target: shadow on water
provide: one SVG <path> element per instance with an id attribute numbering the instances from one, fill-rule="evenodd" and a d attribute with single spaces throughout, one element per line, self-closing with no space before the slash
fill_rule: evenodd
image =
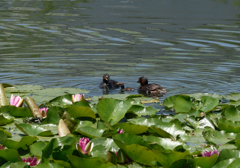
<path id="1" fill-rule="evenodd" d="M 98 87 L 103 73 L 108 73 L 115 79 L 126 84 L 126 87 L 138 87 L 136 80 L 141 76 L 146 76 L 150 83 L 158 83 L 169 91 L 162 99 L 173 94 L 204 92 L 226 94 L 233 92 L 238 92 L 239 85 L 238 74 L 239 70 L 240 34 L 240 14 L 238 1 L 211 1 L 207 0 L 187 1 L 163 1 L 125 0 L 117 1 L 107 0 L 103 2 L 91 0 L 61 1 L 16 1 L 9 1 L 5 0 L 0 3 L 0 69 L 1 83 L 20 84 L 35 84 L 47 87 L 75 87 L 90 90 L 89 96 L 100 95 L 104 93 Z M 109 94 L 119 93 L 119 90 L 111 90 Z"/>

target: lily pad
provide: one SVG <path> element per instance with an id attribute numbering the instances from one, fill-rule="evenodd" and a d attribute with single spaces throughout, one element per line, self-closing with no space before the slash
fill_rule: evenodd
<path id="1" fill-rule="evenodd" d="M 194 104 L 191 100 L 189 96 L 185 95 L 181 95 L 181 96 L 176 97 L 174 104 L 174 106 L 173 106 L 176 112 L 179 113 L 186 113 L 196 108 Z"/>
<path id="2" fill-rule="evenodd" d="M 28 145 L 29 146 L 34 143 L 34 142 L 38 140 L 38 138 L 33 136 L 24 136 L 24 138 L 23 136 L 19 142 L 11 140 L 12 139 L 7 139 L 2 142 L 4 145 L 5 146 L 9 149 L 13 149 L 18 150 L 20 148 L 22 148 L 24 150 L 28 149 Z"/>
<path id="3" fill-rule="evenodd" d="M 126 133 L 133 134 L 140 134 L 145 132 L 149 129 L 148 128 L 147 126 L 138 125 L 127 122 L 123 123 L 120 123 L 113 126 L 113 128 L 118 129 L 118 128 L 120 129 L 124 129 L 122 130 Z"/>
<path id="4" fill-rule="evenodd" d="M 226 108 L 225 108 L 222 113 L 222 116 L 226 118 L 227 120 L 236 121 L 240 121 L 240 116 L 238 111 L 236 107 L 234 106 L 230 106 Z"/>
<path id="5" fill-rule="evenodd" d="M 221 130 L 223 130 L 227 132 L 240 133 L 240 121 L 234 121 L 223 119 L 215 119 L 217 120 L 218 128 Z"/>
<path id="6" fill-rule="evenodd" d="M 15 124 L 18 129 L 24 133 L 28 135 L 37 136 L 53 136 L 54 134 L 49 130 L 45 129 L 38 125 L 20 124 Z"/>
<path id="7" fill-rule="evenodd" d="M 84 126 L 86 127 L 81 127 L 75 130 L 75 131 L 80 133 L 85 136 L 93 138 L 101 137 L 104 131 L 104 129 L 98 129 L 88 126 Z"/>
<path id="8" fill-rule="evenodd" d="M 91 158 L 80 158 L 76 156 L 72 155 L 69 155 L 68 157 L 70 161 L 74 167 L 83 168 L 90 168 L 97 167 L 101 166 L 101 165 L 106 163 L 105 159 L 99 157 Z"/>
<path id="9" fill-rule="evenodd" d="M 197 166 L 204 168 L 212 168 L 213 166 L 216 162 L 218 158 L 218 155 L 215 154 L 210 157 L 202 157 L 196 158 L 194 159 Z"/>
<path id="10" fill-rule="evenodd" d="M 139 116 L 146 115 L 155 115 L 159 110 L 156 109 L 152 107 L 140 105 L 132 105 L 130 109 L 128 109 L 128 112 L 131 112 Z"/>
<path id="11" fill-rule="evenodd" d="M 18 117 L 31 117 L 33 116 L 29 108 L 21 107 L 17 107 L 9 105 L 10 106 L 4 106 L 1 108 L 1 112 L 6 112 L 13 116 Z"/>
<path id="12" fill-rule="evenodd" d="M 125 114 L 127 111 L 131 106 L 131 105 L 130 101 L 123 101 L 115 99 L 108 98 L 104 98 L 99 101 L 97 105 L 97 110 L 99 115 L 101 119 L 108 122 L 112 125 L 114 125 L 120 121 L 125 115 Z"/>
<path id="13" fill-rule="evenodd" d="M 88 117 L 91 118 L 96 119 L 96 116 L 94 112 L 91 108 L 82 106 L 72 106 L 67 108 L 66 107 L 66 111 L 74 118 Z"/>
<path id="14" fill-rule="evenodd" d="M 202 133 L 204 138 L 209 142 L 210 142 L 217 145 L 224 144 L 230 141 L 235 139 L 236 135 L 237 134 L 232 133 L 228 133 L 224 131 L 219 131 L 215 130 L 208 128 L 210 129 L 207 129 Z"/>
<path id="15" fill-rule="evenodd" d="M 14 118 L 13 117 L 1 114 L 0 115 L 0 126 L 8 124 L 12 122 L 13 122 Z"/>

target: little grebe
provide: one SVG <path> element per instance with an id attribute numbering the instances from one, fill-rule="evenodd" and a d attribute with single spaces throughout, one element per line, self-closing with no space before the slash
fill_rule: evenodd
<path id="1" fill-rule="evenodd" d="M 108 89 L 119 88 L 119 86 L 123 83 L 120 83 L 114 80 L 110 80 L 110 75 L 108 74 L 104 74 L 103 77 L 103 82 L 100 83 L 99 87 L 102 89 Z"/>
<path id="2" fill-rule="evenodd" d="M 125 88 L 124 83 L 122 83 L 121 86 L 121 92 L 128 91 L 134 91 L 136 89 L 129 87 Z"/>
<path id="3" fill-rule="evenodd" d="M 159 85 L 157 84 L 148 84 L 148 79 L 144 77 L 140 77 L 138 81 L 136 82 L 140 83 L 140 86 L 138 88 L 138 92 L 148 94 L 163 94 L 167 92 L 168 91 Z"/>

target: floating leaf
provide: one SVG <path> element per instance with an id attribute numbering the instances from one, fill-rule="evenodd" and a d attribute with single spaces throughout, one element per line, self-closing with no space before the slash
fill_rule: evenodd
<path id="1" fill-rule="evenodd" d="M 31 117 L 33 116 L 30 109 L 29 108 L 19 107 L 12 106 L 8 105 L 10 106 L 5 106 L 1 108 L 2 113 L 3 112 L 6 112 L 13 116 L 18 117 Z"/>
<path id="2" fill-rule="evenodd" d="M 226 108 L 225 108 L 221 114 L 223 115 L 221 116 L 224 116 L 227 120 L 236 121 L 240 121 L 240 116 L 238 111 L 236 107 L 234 106 L 230 106 Z"/>
<path id="3" fill-rule="evenodd" d="M 200 109 L 199 110 L 204 112 L 208 112 L 213 110 L 219 103 L 219 99 L 214 98 L 209 96 L 203 96 L 199 99 L 201 99 L 202 104 Z"/>
<path id="4" fill-rule="evenodd" d="M 194 159 L 197 166 L 204 168 L 212 168 L 213 166 L 216 162 L 218 158 L 218 155 L 215 154 L 210 157 L 202 157 L 196 158 Z"/>
<path id="5" fill-rule="evenodd" d="M 66 107 L 66 111 L 74 118 L 89 117 L 95 119 L 96 119 L 96 116 L 94 112 L 91 108 L 82 106 L 72 106 L 67 108 Z"/>
<path id="6" fill-rule="evenodd" d="M 130 109 L 129 108 L 128 112 L 132 112 L 137 115 L 139 116 L 146 115 L 155 115 L 155 112 L 156 114 L 159 110 L 156 109 L 152 107 L 146 106 L 148 107 L 141 105 L 132 105 Z"/>
<path id="7" fill-rule="evenodd" d="M 125 115 L 125 114 L 130 107 L 131 105 L 130 101 L 123 101 L 115 99 L 107 98 L 103 98 L 105 99 L 100 100 L 97 105 L 97 110 L 99 115 L 101 119 L 108 122 L 112 125 L 114 125 L 120 121 Z"/>
<path id="8" fill-rule="evenodd" d="M 69 155 L 68 157 L 73 166 L 79 168 L 92 168 L 101 166 L 101 165 L 106 163 L 105 159 L 97 157 L 93 158 L 80 158 L 76 156 L 72 155 Z"/>
<path id="9" fill-rule="evenodd" d="M 235 139 L 236 135 L 237 134 L 231 133 L 227 133 L 224 131 L 219 131 L 215 130 L 208 128 L 210 129 L 207 129 L 202 133 L 204 138 L 209 142 L 210 142 L 217 145 L 224 144 L 230 141 Z"/>
<path id="10" fill-rule="evenodd" d="M 222 130 L 226 131 L 227 132 L 240 133 L 240 122 L 238 121 L 234 121 L 223 119 L 216 119 L 218 124 L 219 129 Z"/>
<path id="11" fill-rule="evenodd" d="M 181 96 L 176 97 L 174 104 L 174 106 L 173 106 L 176 112 L 179 113 L 184 112 L 182 113 L 186 112 L 190 112 L 189 111 L 196 108 L 194 104 L 191 100 L 189 96 L 185 95 L 181 95 Z"/>
<path id="12" fill-rule="evenodd" d="M 101 137 L 104 131 L 104 129 L 98 129 L 88 126 L 84 126 L 86 127 L 81 127 L 75 130 L 75 131 L 80 133 L 85 136 L 93 138 Z"/>
<path id="13" fill-rule="evenodd" d="M 37 136 L 53 136 L 54 134 L 49 130 L 45 129 L 38 125 L 30 124 L 32 125 L 28 124 L 15 124 L 19 130 L 28 135 Z"/>
<path id="14" fill-rule="evenodd" d="M 120 128 L 118 129 L 123 129 L 125 133 L 134 134 L 140 134 L 145 132 L 149 129 L 148 128 L 147 126 L 143 126 L 130 123 L 126 122 L 124 123 L 120 123 L 115 125 L 113 128 L 117 129 Z"/>
<path id="15" fill-rule="evenodd" d="M 12 149 L 19 150 L 17 149 L 22 148 L 24 150 L 28 149 L 28 146 L 34 143 L 34 142 L 38 140 L 38 138 L 33 136 L 24 136 L 24 138 L 23 136 L 19 142 L 11 140 L 12 139 L 7 139 L 2 142 L 4 145 L 5 146 L 9 149 Z"/>
<path id="16" fill-rule="evenodd" d="M 185 159 L 188 156 L 190 156 L 190 153 L 187 151 L 183 152 L 183 153 L 181 152 L 173 151 L 166 153 L 162 152 L 158 150 L 154 150 L 152 151 L 154 154 L 156 159 L 159 163 L 165 167 L 167 167 L 171 166 L 172 163 L 176 161 L 181 159 Z"/>

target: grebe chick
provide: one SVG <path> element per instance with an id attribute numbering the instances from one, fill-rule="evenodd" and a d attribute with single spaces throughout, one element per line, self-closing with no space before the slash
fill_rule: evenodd
<path id="1" fill-rule="evenodd" d="M 136 89 L 129 87 L 125 88 L 124 83 L 122 83 L 121 86 L 121 92 L 128 91 L 134 91 Z"/>

